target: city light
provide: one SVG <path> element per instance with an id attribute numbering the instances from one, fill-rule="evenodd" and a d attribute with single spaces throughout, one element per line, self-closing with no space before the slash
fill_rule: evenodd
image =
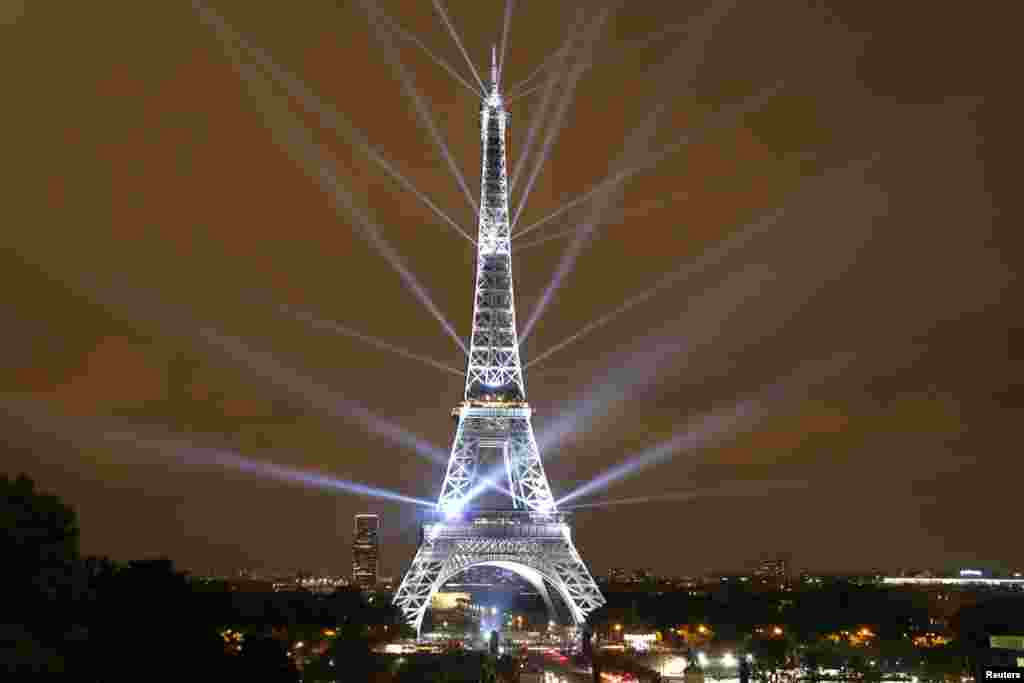
<path id="1" fill-rule="evenodd" d="M 726 652 L 722 657 L 721 661 L 724 667 L 730 668 L 738 666 L 738 661 L 736 657 L 730 652 Z"/>

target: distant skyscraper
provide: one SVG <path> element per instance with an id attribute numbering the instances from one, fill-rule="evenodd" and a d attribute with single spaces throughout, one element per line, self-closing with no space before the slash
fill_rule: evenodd
<path id="1" fill-rule="evenodd" d="M 352 548 L 353 570 L 352 576 L 354 585 L 367 589 L 373 589 L 378 584 L 379 562 L 379 516 L 374 514 L 360 514 L 355 516 L 353 544 Z"/>

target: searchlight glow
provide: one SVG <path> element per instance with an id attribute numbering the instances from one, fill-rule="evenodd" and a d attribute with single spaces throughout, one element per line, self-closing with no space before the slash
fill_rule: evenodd
<path id="1" fill-rule="evenodd" d="M 395 424 L 378 417 L 361 405 L 334 392 L 317 382 L 298 373 L 282 364 L 271 354 L 251 349 L 238 338 L 224 335 L 208 327 L 199 333 L 205 340 L 276 385 L 298 396 L 326 414 L 339 417 L 353 419 L 369 432 L 380 435 L 412 450 L 424 458 L 439 464 L 447 464 L 448 458 L 444 451 L 430 444 L 420 437 Z"/>
<path id="2" fill-rule="evenodd" d="M 741 419 L 751 414 L 756 405 L 751 401 L 743 401 L 736 404 L 729 412 L 706 415 L 667 441 L 652 448 L 646 450 L 607 470 L 590 481 L 578 487 L 556 502 L 560 506 L 574 499 L 602 489 L 614 482 L 652 465 L 669 459 L 681 452 L 691 452 L 733 431 Z"/>
<path id="3" fill-rule="evenodd" d="M 183 440 L 151 438 L 133 431 L 120 430 L 101 433 L 103 440 L 125 443 L 137 448 L 155 450 L 164 455 L 171 455 L 185 462 L 202 465 L 213 465 L 283 482 L 303 485 L 327 491 L 340 491 L 379 499 L 430 507 L 434 506 L 433 502 L 381 488 L 336 478 L 270 462 L 248 458 L 226 449 L 203 448 Z"/>
<path id="4" fill-rule="evenodd" d="M 278 100 L 267 81 L 255 67 L 242 61 L 237 43 L 243 47 L 249 44 L 239 34 L 229 27 L 219 15 L 196 0 L 193 4 L 199 13 L 202 21 L 212 26 L 228 52 L 235 69 L 246 83 L 250 90 L 260 101 L 262 112 L 274 137 L 285 151 L 303 168 L 307 175 L 316 179 L 322 190 L 331 200 L 336 211 L 345 211 L 354 222 L 358 231 L 398 274 L 402 281 L 463 351 L 468 354 L 465 345 L 430 297 L 428 292 L 409 269 L 391 244 L 384 239 L 379 228 L 357 204 L 355 198 L 339 180 L 323 146 L 316 143 L 302 121 L 285 107 L 276 108 L 267 106 Z"/>

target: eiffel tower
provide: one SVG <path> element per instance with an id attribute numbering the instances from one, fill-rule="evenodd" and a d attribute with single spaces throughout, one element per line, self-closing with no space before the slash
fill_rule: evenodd
<path id="1" fill-rule="evenodd" d="M 493 566 L 516 572 L 538 592 L 552 615 L 555 611 L 550 592 L 552 588 L 567 607 L 575 625 L 582 625 L 589 613 L 606 602 L 573 543 L 568 514 L 558 512 L 544 469 L 531 423 L 531 409 L 527 402 L 515 322 L 505 145 L 508 116 L 500 91 L 496 55 L 492 48 L 490 87 L 481 107 L 482 181 L 477 247 L 477 266 L 473 323 L 463 402 L 451 412 L 458 424 L 434 520 L 422 525 L 420 546 L 393 600 L 418 636 L 431 598 L 444 584 L 472 566 Z M 511 503 L 500 509 L 478 507 L 473 503 L 492 490 L 503 493 Z"/>

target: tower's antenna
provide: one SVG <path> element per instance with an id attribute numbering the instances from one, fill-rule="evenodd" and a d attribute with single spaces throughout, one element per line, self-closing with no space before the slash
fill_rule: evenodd
<path id="1" fill-rule="evenodd" d="M 491 77 L 491 82 L 494 89 L 498 89 L 498 67 L 496 53 L 496 46 L 492 45 Z"/>

